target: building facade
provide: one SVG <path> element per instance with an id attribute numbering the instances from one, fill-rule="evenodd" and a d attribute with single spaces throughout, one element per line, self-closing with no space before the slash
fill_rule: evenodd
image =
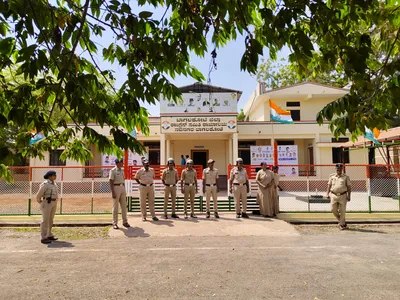
<path id="1" fill-rule="evenodd" d="M 214 159 L 222 177 L 221 181 L 226 181 L 228 170 L 228 165 L 235 163 L 237 157 L 242 157 L 246 165 L 251 163 L 251 146 L 297 146 L 297 163 L 299 167 L 298 176 L 304 175 L 305 169 L 299 165 L 317 165 L 339 163 L 364 164 L 369 162 L 362 151 L 345 151 L 339 146 L 350 139 L 346 135 L 336 140 L 330 131 L 327 122 L 321 126 L 316 123 L 316 115 L 327 104 L 347 94 L 349 90 L 308 82 L 266 91 L 260 83 L 244 105 L 245 121 L 237 122 L 237 103 L 242 95 L 241 91 L 197 83 L 181 88 L 183 96 L 182 102 L 175 103 L 165 99 L 160 99 L 160 116 L 149 118 L 150 135 L 144 136 L 141 132 L 137 132 L 137 138 L 148 150 L 148 157 L 151 165 L 164 165 L 169 157 L 173 157 L 178 165 L 181 160 L 181 155 L 188 156 L 193 159 L 195 164 L 206 166 L 206 162 L 210 158 Z M 269 100 L 273 100 L 278 106 L 285 110 L 290 110 L 295 124 L 282 124 L 270 121 Z M 80 166 L 78 162 L 68 160 L 64 163 L 58 159 L 62 149 L 47 154 L 45 160 L 32 159 L 29 166 Z M 88 166 L 102 166 L 102 154 L 92 147 L 94 158 L 85 164 Z M 108 128 L 102 128 L 94 124 L 93 127 L 104 134 L 110 132 Z M 84 181 L 85 174 L 81 177 Z"/>

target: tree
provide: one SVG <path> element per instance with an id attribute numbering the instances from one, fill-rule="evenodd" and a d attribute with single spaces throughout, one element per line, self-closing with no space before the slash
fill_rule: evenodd
<path id="1" fill-rule="evenodd" d="M 177 102 L 181 96 L 179 90 L 165 76 L 187 75 L 199 81 L 205 78 L 189 61 L 190 52 L 203 57 L 210 47 L 214 56 L 219 47 L 236 38 L 238 34 L 245 36 L 245 49 L 240 65 L 243 70 L 255 73 L 263 47 L 268 47 L 271 58 L 276 58 L 276 53 L 286 45 L 293 51 L 288 60 L 295 64 L 297 74 L 306 74 L 311 68 L 317 73 L 333 69 L 342 64 L 346 75 L 353 82 L 352 93 L 336 108 L 324 111 L 320 117 L 330 119 L 331 112 L 343 112 L 346 108 L 348 115 L 346 122 L 332 120 L 334 126 L 355 131 L 361 124 L 385 126 L 383 118 L 362 117 L 373 103 L 375 117 L 398 92 L 398 43 L 399 31 L 387 31 L 380 26 L 384 22 L 388 28 L 398 28 L 400 17 L 397 1 L 322 1 L 288 0 L 279 2 L 263 0 L 202 0 L 138 0 L 135 8 L 126 1 L 78 0 L 0 0 L 0 125 L 4 126 L 10 122 L 25 130 L 17 135 L 16 146 L 24 156 L 36 156 L 47 150 L 65 146 L 64 157 L 85 161 L 92 157 L 87 144 L 95 144 L 99 151 L 107 153 L 128 149 L 141 152 L 144 148 L 128 133 L 138 125 L 144 133 L 148 133 L 147 114 L 142 103 L 155 103 L 161 94 Z M 100 69 L 95 58 L 97 54 L 110 63 L 117 63 L 127 69 L 128 80 L 117 91 L 112 83 L 112 71 Z M 2 72 L 13 67 L 26 78 L 26 84 L 16 85 L 6 80 Z M 110 126 L 111 140 L 92 129 L 87 123 L 93 119 L 101 126 Z M 102 40 L 103 48 L 100 55 L 94 41 L 106 31 L 114 33 L 114 40 Z M 377 45 L 385 51 L 384 62 L 379 64 L 372 57 L 372 45 Z M 47 137 L 45 141 L 29 146 L 32 130 L 41 131 Z M 153 17 L 153 13 L 143 8 L 144 4 L 152 5 L 157 9 L 166 9 L 160 20 Z M 361 107 L 362 114 L 354 112 L 356 96 L 370 94 Z M 66 119 L 54 120 L 55 108 L 68 115 L 75 125 L 68 126 Z M 397 102 L 386 109 L 388 114 L 396 112 Z M 212 45 L 207 45 L 207 37 L 211 35 Z M 114 92 L 108 95 L 106 86 Z M 314 44 L 320 52 L 314 51 Z M 392 95 L 386 99 L 385 94 Z"/>
<path id="2" fill-rule="evenodd" d="M 265 59 L 260 65 L 257 72 L 257 80 L 265 83 L 265 86 L 272 89 L 279 88 L 284 86 L 291 85 L 307 81 L 311 81 L 338 87 L 345 87 L 348 83 L 345 75 L 336 71 L 328 73 L 325 72 L 321 73 L 317 73 L 311 70 L 300 74 L 296 72 L 296 66 L 292 63 L 287 63 L 284 58 L 279 61 L 275 61 L 271 59 Z"/>
<path id="3" fill-rule="evenodd" d="M 242 108 L 237 116 L 237 121 L 241 121 L 239 122 L 245 121 L 246 116 Z"/>

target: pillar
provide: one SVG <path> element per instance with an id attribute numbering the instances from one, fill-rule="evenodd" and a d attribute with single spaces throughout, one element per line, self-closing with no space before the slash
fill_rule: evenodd
<path id="1" fill-rule="evenodd" d="M 320 165 L 321 164 L 320 149 L 317 144 L 320 140 L 320 136 L 319 133 L 316 133 L 314 142 L 313 146 L 314 150 L 314 162 L 316 165 Z"/>
<path id="2" fill-rule="evenodd" d="M 232 164 L 233 162 L 233 145 L 232 138 L 233 137 L 229 136 L 228 141 L 228 164 Z"/>
<path id="3" fill-rule="evenodd" d="M 238 133 L 233 133 L 233 148 L 232 146 L 233 152 L 233 158 L 232 162 L 235 162 L 238 157 Z"/>
<path id="4" fill-rule="evenodd" d="M 160 163 L 161 165 L 165 165 L 166 163 L 166 147 L 165 138 L 166 140 L 165 134 L 160 134 Z"/>
<path id="5" fill-rule="evenodd" d="M 166 160 L 170 158 L 171 156 L 171 144 L 170 146 L 171 142 L 170 140 L 167 136 L 165 143 L 166 141 Z"/>

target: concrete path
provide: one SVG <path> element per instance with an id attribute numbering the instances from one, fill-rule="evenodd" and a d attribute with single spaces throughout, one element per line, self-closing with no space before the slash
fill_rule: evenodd
<path id="1" fill-rule="evenodd" d="M 249 299 L 348 300 L 378 300 L 399 299 L 400 289 L 398 278 L 400 271 L 400 235 L 379 229 L 370 228 L 362 230 L 344 231 L 335 230 L 333 234 L 318 230 L 315 234 L 284 236 L 228 236 L 216 237 L 208 236 L 111 238 L 84 240 L 61 240 L 47 246 L 40 244 L 37 233 L 24 234 L 8 233 L 0 234 L 0 299 L 128 299 L 181 299 L 185 300 L 202 299 Z M 251 222 L 256 226 L 261 226 L 258 222 L 272 226 L 275 222 L 254 220 L 245 220 L 239 224 Z M 148 232 L 158 225 L 144 224 Z M 213 223 L 202 220 L 201 224 Z"/>
<path id="2" fill-rule="evenodd" d="M 158 222 L 148 221 L 152 219 L 148 217 L 146 222 L 141 221 L 141 217 L 137 216 L 130 216 L 129 221 L 132 227 L 127 229 L 120 225 L 120 230 L 110 229 L 110 237 L 120 237 L 124 236 L 131 237 L 149 236 L 158 237 L 203 236 L 213 237 L 214 236 L 296 236 L 298 233 L 293 226 L 281 220 L 266 218 L 258 216 L 250 216 L 250 219 L 236 218 L 234 213 L 220 213 L 220 219 L 215 219 L 213 216 L 207 220 L 204 214 L 199 214 L 197 219 L 190 218 L 185 220 L 181 215 L 179 219 L 171 219 L 165 220 L 160 218 Z"/>

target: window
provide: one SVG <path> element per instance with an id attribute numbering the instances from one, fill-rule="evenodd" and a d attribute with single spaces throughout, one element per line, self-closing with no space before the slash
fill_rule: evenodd
<path id="1" fill-rule="evenodd" d="M 335 138 L 333 138 L 331 139 L 332 143 L 344 143 L 349 141 L 349 138 L 345 137 L 341 137 L 337 139 Z"/>
<path id="2" fill-rule="evenodd" d="M 332 148 L 332 163 L 350 163 L 349 154 L 349 150 L 342 147 L 338 148 Z"/>
<path id="3" fill-rule="evenodd" d="M 243 159 L 243 163 L 246 165 L 247 163 L 247 165 L 251 164 L 250 154 L 250 150 L 238 150 L 238 155 Z"/>
<path id="4" fill-rule="evenodd" d="M 60 160 L 60 157 L 64 150 L 53 150 L 51 151 L 50 152 L 50 161 L 49 165 L 52 166 L 66 166 L 66 161 L 64 161 Z"/>
<path id="5" fill-rule="evenodd" d="M 282 146 L 287 145 L 295 145 L 294 141 L 293 140 L 290 140 L 286 141 L 277 141 L 277 143 L 279 146 L 284 145 Z"/>
<path id="6" fill-rule="evenodd" d="M 292 121 L 300 121 L 300 110 L 290 110 L 292 119 L 294 120 Z"/>
<path id="7" fill-rule="evenodd" d="M 250 148 L 250 146 L 255 146 L 256 144 L 256 142 L 254 141 L 239 141 L 238 144 L 238 148 Z"/>
<path id="8" fill-rule="evenodd" d="M 286 106 L 289 107 L 300 107 L 300 102 L 286 102 Z"/>
<path id="9" fill-rule="evenodd" d="M 149 147 L 149 149 L 160 149 L 160 142 L 145 142 L 142 144 L 146 147 Z"/>

